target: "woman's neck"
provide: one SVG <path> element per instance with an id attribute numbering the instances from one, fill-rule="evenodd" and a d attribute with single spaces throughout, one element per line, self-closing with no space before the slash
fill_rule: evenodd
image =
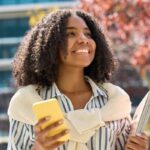
<path id="1" fill-rule="evenodd" d="M 87 90 L 89 89 L 89 85 L 87 83 L 84 78 L 84 71 L 82 70 L 76 69 L 72 70 L 74 69 L 65 69 L 61 70 L 61 68 L 58 73 L 58 75 L 56 83 L 60 91 L 65 92 L 66 94 L 66 92 L 70 93 L 74 93 Z"/>

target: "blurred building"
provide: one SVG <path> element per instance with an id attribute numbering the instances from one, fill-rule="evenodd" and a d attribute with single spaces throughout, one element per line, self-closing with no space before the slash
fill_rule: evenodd
<path id="1" fill-rule="evenodd" d="M 1 137 L 6 137 L 8 136 L 8 132 L 9 126 L 7 112 L 8 105 L 11 98 L 16 89 L 15 88 L 14 80 L 13 79 L 11 73 L 11 64 L 13 57 L 20 42 L 25 33 L 30 29 L 29 21 L 30 17 L 32 14 L 37 8 L 43 11 L 44 11 L 55 8 L 68 8 L 73 7 L 77 5 L 77 1 L 73 0 L 0 0 L 0 138 L 0 143 L 2 143 L 6 141 L 5 139 Z M 1 144 L 0 146 L 0 150 L 4 149 L 5 145 Z"/>

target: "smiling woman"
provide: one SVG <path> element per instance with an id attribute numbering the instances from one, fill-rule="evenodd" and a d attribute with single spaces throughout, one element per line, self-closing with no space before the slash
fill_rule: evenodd
<path id="1" fill-rule="evenodd" d="M 50 14 L 45 17 L 33 28 L 27 33 L 22 42 L 14 59 L 13 66 L 13 73 L 20 88 L 12 98 L 10 104 L 8 111 L 10 119 L 10 132 L 9 137 L 8 150 L 14 150 L 18 149 L 25 150 L 81 150 L 134 150 L 147 150 L 148 140 L 145 135 L 129 135 L 131 119 L 130 117 L 131 105 L 128 95 L 119 87 L 108 82 L 116 66 L 116 61 L 98 24 L 94 18 L 87 13 L 77 10 L 60 10 Z M 41 100 L 46 100 L 52 98 L 56 98 L 61 108 L 65 115 L 65 120 L 59 120 L 43 129 L 42 125 L 50 121 L 52 116 L 46 116 L 40 120 L 36 120 L 32 110 L 32 105 Z M 63 125 L 63 121 L 68 121 L 70 131 L 64 130 L 52 136 L 47 134 L 51 131 L 55 131 L 58 126 Z M 58 140 L 68 133 L 70 132 L 70 139 L 66 142 L 61 142 Z"/>

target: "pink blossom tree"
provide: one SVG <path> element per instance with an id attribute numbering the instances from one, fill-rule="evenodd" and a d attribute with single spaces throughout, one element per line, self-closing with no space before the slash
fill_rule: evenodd
<path id="1" fill-rule="evenodd" d="M 118 58 L 121 64 L 122 67 L 123 65 L 126 69 L 127 68 L 131 67 L 131 64 L 138 70 L 141 76 L 143 76 L 143 69 L 145 65 L 147 69 L 147 63 L 150 63 L 148 60 L 150 53 L 149 54 L 150 48 L 148 45 L 150 42 L 150 0 L 95 0 L 80 0 L 80 5 L 78 8 L 90 13 L 96 17 L 101 27 L 104 31 L 105 35 L 107 35 L 108 38 L 112 47 L 117 55 Z M 141 57 L 138 61 L 137 55 L 139 55 L 139 53 L 142 53 L 142 58 Z M 140 66 L 140 60 L 141 62 L 143 57 L 144 60 L 146 55 L 146 61 L 143 60 L 142 64 Z"/>

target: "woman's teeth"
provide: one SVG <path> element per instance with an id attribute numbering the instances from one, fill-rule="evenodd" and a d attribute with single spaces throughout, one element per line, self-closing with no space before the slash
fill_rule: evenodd
<path id="1" fill-rule="evenodd" d="M 80 50 L 82 49 L 75 51 L 75 53 L 88 53 L 90 52 L 86 49 L 84 49 Z"/>

